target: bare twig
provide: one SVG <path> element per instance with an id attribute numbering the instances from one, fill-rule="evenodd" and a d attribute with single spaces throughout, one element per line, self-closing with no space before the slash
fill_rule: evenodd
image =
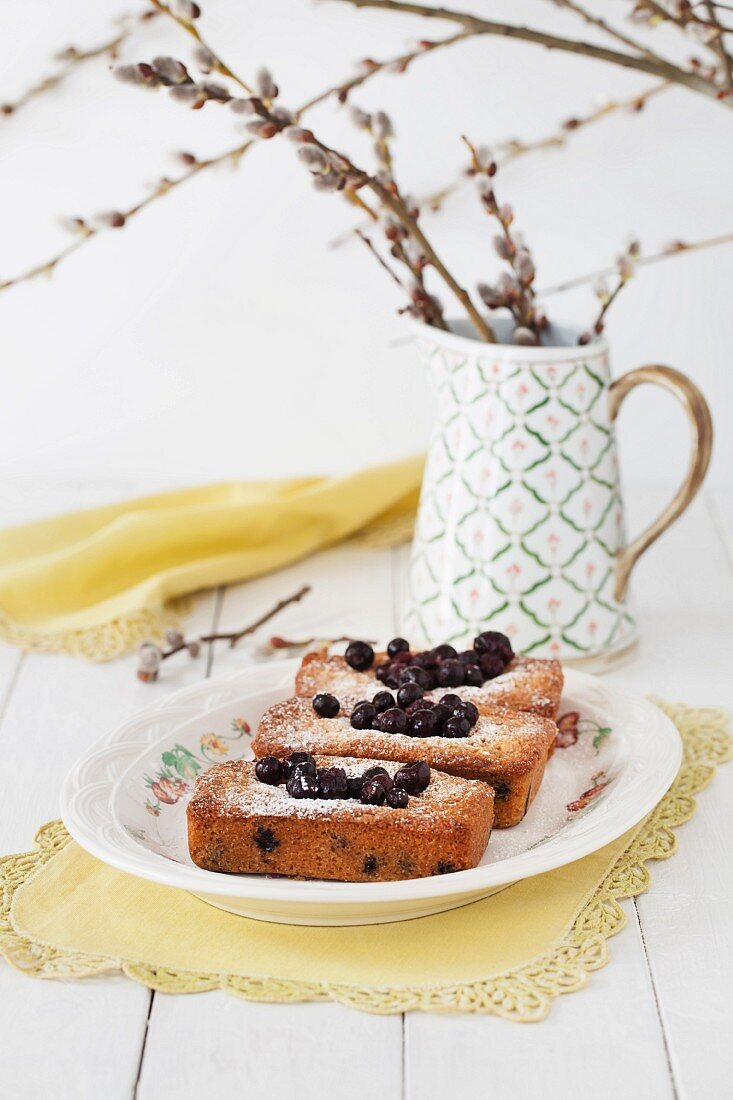
<path id="1" fill-rule="evenodd" d="M 710 0 L 706 0 L 705 7 L 717 31 L 714 38 L 710 41 L 710 46 L 717 55 L 720 61 L 724 82 L 729 91 L 733 90 L 733 60 L 726 48 L 723 36 L 724 29 L 717 19 L 714 5 Z"/>
<path id="2" fill-rule="evenodd" d="M 228 640 L 233 649 L 241 639 L 252 634 L 263 625 L 289 606 L 300 601 L 311 591 L 311 586 L 307 584 L 302 586 L 299 590 L 290 596 L 279 601 L 276 605 L 253 622 L 239 631 L 204 635 L 199 639 L 201 643 L 206 643 L 221 640 Z"/>
<path id="3" fill-rule="evenodd" d="M 203 171 L 229 161 L 235 166 L 254 142 L 250 139 L 213 157 L 201 160 L 196 159 L 180 176 L 162 180 L 152 192 L 132 206 L 123 211 L 117 212 L 118 221 L 114 227 L 122 227 L 132 218 L 154 203 Z M 51 258 L 27 269 L 16 276 L 0 281 L 0 291 L 42 275 L 51 275 L 56 267 L 80 248 L 102 232 L 105 227 L 101 225 L 93 226 L 78 218 L 78 235 L 75 240 Z"/>
<path id="4" fill-rule="evenodd" d="M 610 37 L 634 50 L 638 53 L 656 61 L 665 61 L 660 56 L 652 51 L 644 44 L 635 40 L 628 35 L 611 26 L 603 19 L 573 0 L 550 0 L 550 2 L 575 14 L 585 22 L 601 30 Z"/>
<path id="5" fill-rule="evenodd" d="M 698 251 L 733 243 L 733 232 L 730 232 L 694 242 L 674 241 L 658 252 L 643 256 L 636 260 L 636 267 L 650 266 L 659 262 L 680 254 Z M 545 297 L 569 291 L 583 285 L 589 284 L 600 278 L 611 276 L 617 270 L 615 265 L 578 276 L 538 291 L 539 296 Z"/>
<path id="6" fill-rule="evenodd" d="M 365 245 L 380 265 L 387 273 L 389 276 L 404 293 L 408 293 L 407 289 L 396 274 L 377 250 L 369 237 L 359 229 L 355 230 L 357 236 Z"/>
<path id="7" fill-rule="evenodd" d="M 378 73 L 386 71 L 400 73 L 404 73 L 413 61 L 435 50 L 462 42 L 475 36 L 475 31 L 465 30 L 454 35 L 438 40 L 423 39 L 416 49 L 402 53 L 386 60 L 378 61 L 366 58 L 362 63 L 362 71 L 355 76 L 330 87 L 305 102 L 295 113 L 296 118 L 334 96 L 343 103 L 354 89 L 361 86 Z"/>
<path id="8" fill-rule="evenodd" d="M 187 651 L 192 658 L 199 657 L 201 645 L 221 640 L 229 641 L 230 648 L 234 648 L 241 639 L 252 634 L 290 605 L 298 602 L 311 591 L 311 585 L 305 585 L 292 595 L 282 600 L 252 623 L 239 631 L 206 634 L 193 639 L 187 639 L 177 630 L 167 630 L 166 639 L 170 648 L 165 649 L 151 641 L 142 642 L 138 650 L 138 667 L 136 671 L 137 678 L 143 682 L 153 682 L 158 679 L 161 662 L 183 651 Z"/>
<path id="9" fill-rule="evenodd" d="M 590 111 L 585 115 L 574 116 L 564 120 L 559 127 L 544 137 L 526 142 L 516 139 L 509 139 L 496 143 L 497 152 L 496 163 L 501 168 L 528 154 L 564 146 L 570 135 L 615 113 L 625 110 L 640 112 L 649 100 L 670 87 L 669 82 L 664 81 L 639 94 L 620 100 L 611 100 Z M 437 210 L 445 199 L 459 188 L 470 176 L 463 171 L 458 178 L 441 189 L 424 197 L 420 201 L 433 210 Z"/>
<path id="10" fill-rule="evenodd" d="M 357 7 L 400 12 L 457 23 L 479 35 L 491 35 L 533 43 L 551 49 L 596 59 L 639 71 L 685 86 L 733 108 L 733 96 L 721 95 L 724 90 L 716 81 L 662 59 L 628 53 L 580 40 L 565 38 L 529 27 L 487 20 L 468 12 L 399 0 L 339 0 Z"/>
<path id="11" fill-rule="evenodd" d="M 65 81 L 76 67 L 101 56 L 106 55 L 112 59 L 116 58 L 120 46 L 128 39 L 141 23 L 148 21 L 156 16 L 156 11 L 147 11 L 135 18 L 125 17 L 121 20 L 122 28 L 114 36 L 97 46 L 83 50 L 73 46 L 66 47 L 55 56 L 54 60 L 61 63 L 62 67 L 56 72 L 42 78 L 27 88 L 17 99 L 0 104 L 0 114 L 8 116 L 16 114 L 20 109 L 39 96 L 57 88 Z"/>

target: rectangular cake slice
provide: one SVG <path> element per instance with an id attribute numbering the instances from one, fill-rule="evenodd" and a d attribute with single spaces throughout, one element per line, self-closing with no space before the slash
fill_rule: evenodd
<path id="1" fill-rule="evenodd" d="M 294 798 L 283 783 L 272 785 L 258 780 L 252 761 L 229 761 L 214 766 L 199 776 L 187 810 L 189 851 L 195 865 L 216 872 L 281 875 L 345 881 L 386 881 L 416 878 L 471 868 L 478 864 L 488 844 L 493 818 L 493 791 L 486 785 L 431 771 L 429 784 L 402 808 L 363 804 L 356 798 Z M 371 766 L 382 765 L 392 777 L 401 765 L 374 760 L 317 756 L 314 763 L 320 768 L 341 767 L 350 776 L 360 776 Z"/>
<path id="2" fill-rule="evenodd" d="M 445 687 L 427 694 L 427 698 L 437 698 L 447 690 L 475 703 L 481 713 L 497 706 L 529 712 L 553 719 L 557 717 L 563 685 L 562 667 L 558 661 L 516 656 L 501 674 L 477 687 L 465 685 Z M 375 669 L 388 658 L 386 654 L 377 653 L 371 667 L 365 671 L 358 671 L 348 666 L 343 656 L 329 655 L 325 652 L 311 652 L 304 656 L 296 676 L 295 689 L 297 695 L 311 697 L 318 692 L 327 691 L 337 695 L 371 699 L 372 695 L 383 686 L 375 677 Z"/>
<path id="3" fill-rule="evenodd" d="M 489 783 L 495 790 L 494 825 L 501 828 L 513 826 L 521 820 L 540 787 L 546 763 L 557 733 L 557 728 L 552 720 L 536 715 L 497 708 L 480 716 L 468 735 L 461 737 L 430 736 L 422 737 L 351 727 L 349 716 L 355 699 L 341 698 L 341 712 L 334 718 L 322 718 L 315 713 L 309 699 L 295 697 L 269 708 L 262 717 L 253 747 L 256 756 L 272 755 L 282 757 L 294 751 L 405 762 L 424 760 L 432 767 L 453 775 Z"/>

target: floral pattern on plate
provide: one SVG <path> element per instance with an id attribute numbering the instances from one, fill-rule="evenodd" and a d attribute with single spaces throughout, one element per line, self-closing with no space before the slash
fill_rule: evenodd
<path id="1" fill-rule="evenodd" d="M 244 718 L 234 718 L 231 724 L 232 736 L 224 736 L 209 732 L 202 734 L 199 739 L 199 754 L 177 742 L 161 754 L 159 767 L 154 775 L 145 774 L 144 782 L 150 793 L 144 803 L 146 811 L 153 817 L 158 817 L 164 807 L 174 805 L 191 790 L 191 785 L 204 768 L 226 759 L 237 759 L 244 754 L 233 755 L 233 746 L 245 736 L 251 736 L 251 726 Z"/>

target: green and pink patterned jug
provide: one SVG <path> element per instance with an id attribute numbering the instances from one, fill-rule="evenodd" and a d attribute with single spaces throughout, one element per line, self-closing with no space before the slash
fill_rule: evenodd
<path id="1" fill-rule="evenodd" d="M 507 632 L 517 651 L 593 663 L 628 650 L 635 640 L 635 627 L 626 596 L 629 573 L 637 558 L 687 506 L 707 472 L 713 427 L 701 392 L 682 374 L 664 366 L 642 367 L 611 383 L 608 347 L 603 339 L 581 348 L 573 331 L 554 328 L 557 346 L 535 347 L 483 343 L 466 336 L 415 324 L 416 339 L 437 396 L 437 421 L 428 453 L 411 561 L 405 633 L 428 644 L 467 639 L 484 628 Z M 663 515 L 633 543 L 627 546 L 613 423 L 623 398 L 635 385 L 653 381 L 671 391 L 684 404 L 694 428 L 694 450 L 686 481 Z"/>

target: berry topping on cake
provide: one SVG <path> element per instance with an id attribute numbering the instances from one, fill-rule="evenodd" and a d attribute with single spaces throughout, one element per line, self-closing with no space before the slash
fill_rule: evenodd
<path id="1" fill-rule="evenodd" d="M 354 708 L 350 717 L 350 723 L 353 728 L 359 730 L 372 729 L 377 715 L 377 711 L 375 706 L 367 701 L 360 701 Z"/>
<path id="2" fill-rule="evenodd" d="M 461 702 L 461 697 L 454 693 L 446 693 L 440 698 L 440 703 L 452 709 L 458 706 Z"/>
<path id="3" fill-rule="evenodd" d="M 481 669 L 478 665 L 469 665 L 466 667 L 465 680 L 466 686 L 480 687 L 484 684 L 485 678 Z"/>
<path id="4" fill-rule="evenodd" d="M 407 683 L 415 683 L 426 692 L 441 687 L 482 687 L 485 682 L 501 675 L 514 657 L 512 646 L 506 635 L 496 631 L 484 631 L 475 638 L 473 648 L 458 653 L 451 643 L 440 644 L 429 650 L 413 652 L 407 640 L 399 637 L 391 640 L 387 647 L 387 659 L 380 662 L 374 669 L 374 676 L 389 689 L 395 691 Z M 363 642 L 351 642 L 346 651 L 346 661 L 356 671 L 365 671 L 373 666 L 374 654 L 371 646 Z M 397 705 L 407 708 L 413 700 L 403 701 L 398 698 Z"/>
<path id="5" fill-rule="evenodd" d="M 380 776 L 373 779 L 366 780 L 363 785 L 361 791 L 360 800 L 363 804 L 370 805 L 381 805 L 385 803 L 387 794 L 385 786 L 379 780 Z"/>
<path id="6" fill-rule="evenodd" d="M 425 690 L 430 690 L 431 686 L 431 678 L 427 670 L 417 665 L 409 665 L 400 671 L 399 675 L 400 683 L 404 684 L 412 682 L 417 684 Z"/>
<path id="7" fill-rule="evenodd" d="M 419 794 L 430 784 L 430 769 L 424 762 L 402 766 L 399 771 L 401 778 L 397 783 L 384 765 L 371 765 L 362 775 L 348 776 L 342 766 L 318 767 L 311 753 L 297 752 L 283 761 L 274 756 L 265 756 L 255 763 L 255 775 L 259 781 L 271 786 L 277 786 L 284 782 L 288 794 L 295 799 L 358 800 L 367 805 L 381 806 L 386 804 L 395 809 L 405 808 L 409 802 L 408 794 Z M 280 843 L 265 829 L 262 837 L 256 838 L 256 842 L 263 850 L 270 851 Z M 404 711 L 398 712 L 405 718 Z"/>
<path id="8" fill-rule="evenodd" d="M 485 631 L 478 635 L 474 641 L 474 648 L 479 654 L 492 653 L 498 655 L 506 666 L 514 657 L 514 653 L 509 638 L 502 633 L 494 631 Z"/>
<path id="9" fill-rule="evenodd" d="M 377 692 L 371 702 L 378 714 L 396 705 L 395 696 L 388 690 Z"/>
<path id="10" fill-rule="evenodd" d="M 450 738 L 463 737 L 468 736 L 471 728 L 470 723 L 464 718 L 454 715 L 447 720 L 443 726 L 442 735 Z"/>
<path id="11" fill-rule="evenodd" d="M 364 671 L 370 668 L 374 661 L 374 651 L 371 645 L 362 641 L 353 641 L 347 647 L 345 654 L 345 659 L 347 664 L 354 669 L 358 671 Z"/>
<path id="12" fill-rule="evenodd" d="M 296 767 L 288 779 L 286 786 L 288 792 L 292 797 L 297 799 L 304 798 L 317 798 L 319 793 L 319 783 L 314 767 L 314 774 L 298 772 Z"/>
<path id="13" fill-rule="evenodd" d="M 262 782 L 271 785 L 279 785 L 283 778 L 283 770 L 281 762 L 274 756 L 269 755 L 258 760 L 255 766 L 255 772 L 258 779 Z"/>
<path id="14" fill-rule="evenodd" d="M 469 722 L 470 727 L 474 727 L 478 723 L 479 713 L 478 709 L 473 702 L 461 700 L 454 708 L 454 714 L 465 719 Z"/>
<path id="15" fill-rule="evenodd" d="M 396 734 L 404 732 L 407 724 L 407 716 L 404 710 L 394 707 L 383 712 L 376 717 L 374 724 L 375 728 L 383 732 Z"/>
<path id="16" fill-rule="evenodd" d="M 359 799 L 364 781 L 363 776 L 356 776 L 347 778 L 347 788 L 348 792 L 347 797 L 353 799 Z"/>
<path id="17" fill-rule="evenodd" d="M 450 658 L 441 662 L 437 672 L 437 678 L 439 686 L 450 686 L 454 687 L 463 685 L 465 681 L 465 673 L 466 667 L 460 660 Z"/>
<path id="18" fill-rule="evenodd" d="M 430 768 L 426 761 L 418 761 L 404 765 L 395 773 L 393 778 L 394 786 L 404 790 L 410 795 L 418 795 L 427 788 L 430 782 Z"/>
<path id="19" fill-rule="evenodd" d="M 408 681 L 399 688 L 396 699 L 399 707 L 405 710 L 411 704 L 422 699 L 424 692 L 422 687 L 416 681 Z"/>
<path id="20" fill-rule="evenodd" d="M 505 665 L 499 654 L 487 652 L 480 655 L 480 669 L 486 679 L 492 679 L 504 672 Z"/>
<path id="21" fill-rule="evenodd" d="M 434 709 L 426 709 L 416 711 L 409 717 L 406 731 L 408 735 L 415 737 L 428 737 L 434 735 L 437 731 L 437 723 Z"/>
<path id="22" fill-rule="evenodd" d="M 315 713 L 324 718 L 333 718 L 338 715 L 340 708 L 339 700 L 333 695 L 326 692 L 316 694 L 313 698 L 312 705 Z"/>
<path id="23" fill-rule="evenodd" d="M 328 799 L 341 799 L 349 797 L 348 782 L 345 770 L 335 766 L 327 768 L 320 768 L 317 773 L 319 786 L 318 797 Z"/>

